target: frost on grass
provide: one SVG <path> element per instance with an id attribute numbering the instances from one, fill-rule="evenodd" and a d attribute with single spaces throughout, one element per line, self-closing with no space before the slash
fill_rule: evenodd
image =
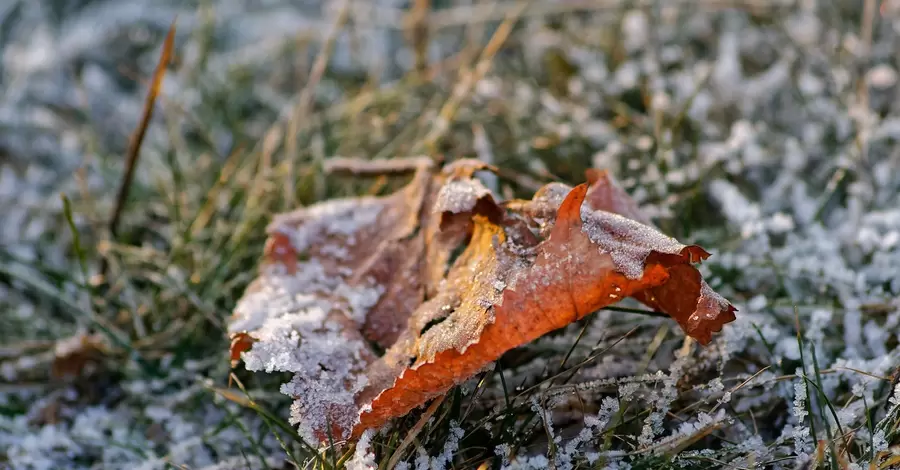
<path id="1" fill-rule="evenodd" d="M 492 194 L 479 180 L 469 180 L 452 181 L 442 187 L 437 196 L 437 200 L 433 208 L 434 212 L 441 213 L 447 212 L 452 213 L 462 213 L 471 211 L 475 206 L 478 200 Z"/>
<path id="2" fill-rule="evenodd" d="M 450 468 L 454 459 L 454 455 L 459 448 L 460 440 L 463 436 L 465 432 L 456 421 L 450 421 L 449 435 L 445 442 L 441 453 L 430 458 L 426 455 L 420 456 L 416 463 L 416 469 L 443 470 Z"/>
<path id="3" fill-rule="evenodd" d="M 375 432 L 374 430 L 366 430 L 360 437 L 356 445 L 352 458 L 346 463 L 346 470 L 373 470 L 377 468 L 377 463 L 375 459 L 375 455 L 372 449 L 372 438 Z"/>
<path id="4" fill-rule="evenodd" d="M 680 377 L 683 373 L 684 368 L 689 359 L 686 355 L 681 355 L 671 366 L 668 375 L 662 378 L 663 389 L 656 392 L 653 397 L 652 406 L 650 413 L 645 420 L 640 434 L 637 441 L 642 448 L 647 448 L 654 444 L 656 436 L 663 432 L 664 419 L 678 395 L 676 385 Z M 659 371 L 656 375 L 663 375 Z"/>
<path id="5" fill-rule="evenodd" d="M 123 389 L 109 390 L 120 398 L 112 405 L 80 406 L 78 394 L 72 388 L 62 395 L 39 400 L 22 394 L 4 394 L 5 406 L 18 406 L 29 399 L 41 408 L 43 414 L 13 417 L 0 416 L 0 447 L 3 451 L 4 463 L 14 469 L 53 470 L 61 468 L 85 469 L 90 468 L 161 470 L 173 465 L 194 468 L 226 469 L 231 468 L 267 468 L 250 444 L 245 433 L 228 424 L 235 418 L 240 419 L 247 430 L 261 436 L 257 449 L 265 454 L 269 468 L 281 461 L 279 445 L 273 436 L 267 435 L 265 422 L 253 413 L 245 413 L 232 403 L 212 403 L 206 390 L 186 388 L 173 393 L 165 383 L 153 384 L 125 381 Z M 173 382 L 189 379 L 186 373 L 171 376 Z M 46 410 L 55 410 L 58 415 L 48 414 Z M 85 466 L 80 462 L 94 462 Z"/>

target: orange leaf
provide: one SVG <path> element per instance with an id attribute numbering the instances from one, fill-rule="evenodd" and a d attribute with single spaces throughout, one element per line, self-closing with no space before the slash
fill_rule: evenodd
<path id="1" fill-rule="evenodd" d="M 629 296 L 671 315 L 687 333 L 705 345 L 734 315 L 734 308 L 708 287 L 692 264 L 710 256 L 700 247 L 683 245 L 655 229 L 625 192 L 604 172 L 590 171 L 588 183 L 572 188 L 559 184 L 546 185 L 529 201 L 510 201 L 501 206 L 472 175 L 485 165 L 467 159 L 447 166 L 437 174 L 422 167 L 407 187 L 388 197 L 330 201 L 274 219 L 262 275 L 252 284 L 235 311 L 230 330 L 255 341 L 243 357 L 249 370 L 285 370 L 296 375 L 282 390 L 296 399 L 291 416 L 305 436 L 325 441 L 329 428 L 335 438 L 355 437 L 436 397 L 485 368 L 506 352 Z M 466 247 L 447 270 L 453 251 L 462 244 Z"/>
<path id="2" fill-rule="evenodd" d="M 232 336 L 230 350 L 229 351 L 232 369 L 236 366 L 240 359 L 242 353 L 250 349 L 250 348 L 255 341 L 250 335 L 244 332 L 240 332 Z"/>
<path id="3" fill-rule="evenodd" d="M 651 287 L 634 295 L 636 299 L 656 310 L 662 311 L 675 319 L 686 333 L 705 345 L 711 341 L 712 333 L 720 331 L 723 325 L 735 320 L 735 309 L 709 287 L 695 268 L 689 264 L 676 264 L 669 267 L 670 279 L 662 285 Z M 619 214 L 652 227 L 652 222 L 640 212 L 636 203 L 615 182 L 606 171 L 589 170 L 588 178 L 591 182 L 591 191 L 589 203 L 594 210 L 599 209 Z M 697 246 L 691 246 L 686 254 L 689 262 L 701 261 L 709 257 L 709 253 Z M 649 254 L 646 264 L 665 263 L 666 253 L 656 252 Z"/>

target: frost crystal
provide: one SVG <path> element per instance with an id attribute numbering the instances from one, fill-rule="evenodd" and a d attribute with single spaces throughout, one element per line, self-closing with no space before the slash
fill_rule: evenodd
<path id="1" fill-rule="evenodd" d="M 805 417 L 809 414 L 806 408 L 806 402 L 807 386 L 804 378 L 802 378 L 802 371 L 798 369 L 797 374 L 801 376 L 798 382 L 794 384 L 794 401 L 792 411 L 793 415 L 797 418 L 798 425 L 793 428 L 791 435 L 794 441 L 795 454 L 802 459 L 806 459 L 811 446 L 810 439 L 810 429 L 803 424 Z"/>
<path id="2" fill-rule="evenodd" d="M 649 416 L 645 419 L 642 431 L 638 438 L 638 442 L 642 448 L 650 447 L 653 443 L 653 438 L 658 435 L 663 431 L 663 421 L 665 416 L 669 411 L 671 405 L 678 398 L 678 392 L 676 385 L 690 359 L 689 355 L 682 355 L 675 360 L 671 365 L 669 373 L 663 380 L 663 389 L 657 393 L 652 402 L 653 408 Z"/>
<path id="3" fill-rule="evenodd" d="M 450 425 L 450 433 L 444 445 L 443 452 L 439 455 L 431 459 L 430 469 L 435 470 L 444 470 L 453 461 L 453 457 L 459 447 L 459 442 L 465 433 L 456 421 L 451 420 Z"/>
<path id="4" fill-rule="evenodd" d="M 808 413 L 806 406 L 806 401 L 807 387 L 804 379 L 800 379 L 797 383 L 794 384 L 794 394 L 793 415 L 797 418 L 798 422 L 803 422 Z"/>
<path id="5" fill-rule="evenodd" d="M 356 445 L 353 457 L 346 463 L 346 470 L 372 470 L 377 468 L 377 464 L 375 460 L 375 455 L 371 448 L 371 440 L 375 433 L 375 430 L 366 430 L 360 437 Z"/>
<path id="6" fill-rule="evenodd" d="M 872 437 L 872 448 L 875 453 L 881 452 L 887 450 L 888 446 L 888 442 L 887 442 L 884 429 L 878 429 Z"/>
<path id="7" fill-rule="evenodd" d="M 347 242 L 353 244 L 358 241 L 352 237 L 361 227 L 373 224 L 381 214 L 382 206 L 375 197 L 355 199 L 340 199 L 327 201 L 289 213 L 277 215 L 270 225 L 270 231 L 279 230 L 288 225 L 296 224 L 298 228 L 288 231 L 293 248 L 299 252 L 305 251 L 318 242 L 324 241 L 323 236 L 340 235 L 349 237 Z M 302 224 L 295 223 L 302 220 Z"/>
<path id="8" fill-rule="evenodd" d="M 895 406 L 896 407 L 900 407 L 900 383 L 898 383 L 895 387 L 892 395 L 889 399 L 889 402 Z"/>
<path id="9" fill-rule="evenodd" d="M 439 191 L 433 210 L 436 213 L 448 212 L 453 213 L 460 213 L 472 210 L 480 198 L 491 195 L 490 190 L 483 185 L 480 180 L 467 179 L 448 182 Z"/>
<path id="10" fill-rule="evenodd" d="M 586 202 L 581 208 L 581 216 L 583 224 L 583 230 L 592 242 L 598 245 L 601 252 L 609 254 L 616 266 L 617 270 L 630 279 L 640 279 L 644 272 L 644 262 L 647 257 L 653 251 L 670 254 L 678 254 L 686 247 L 673 238 L 669 237 L 650 227 L 636 221 L 620 215 L 600 210 L 592 210 Z"/>
<path id="11" fill-rule="evenodd" d="M 509 456 L 511 449 L 509 444 L 501 444 L 495 447 L 494 452 L 501 460 L 501 468 L 506 468 L 509 464 Z"/>
<path id="12" fill-rule="evenodd" d="M 624 401 L 631 401 L 637 391 L 640 387 L 639 383 L 635 382 L 627 382 L 620 385 L 618 389 L 620 397 Z"/>
<path id="13" fill-rule="evenodd" d="M 501 470 L 543 470 L 549 468 L 551 463 L 547 457 L 542 455 L 538 455 L 534 456 L 518 456 L 507 465 L 503 466 Z"/>
<path id="14" fill-rule="evenodd" d="M 611 397 L 605 397 L 602 401 L 599 413 L 595 416 L 584 416 L 584 426 L 578 435 L 571 439 L 557 452 L 555 460 L 555 468 L 561 469 L 574 469 L 576 462 L 573 460 L 582 453 L 582 447 L 593 439 L 595 434 L 604 430 L 611 418 L 619 409 L 619 404 L 617 400 Z"/>

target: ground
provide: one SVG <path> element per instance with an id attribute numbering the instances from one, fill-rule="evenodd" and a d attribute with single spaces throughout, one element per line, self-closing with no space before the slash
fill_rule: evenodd
<path id="1" fill-rule="evenodd" d="M 900 171 L 897 51 L 900 44 L 900 5 L 891 0 L 498 2 L 360 2 L 227 2 L 10 0 L 0 5 L 0 353 L 0 467 L 18 469 L 89 468 L 386 468 L 393 457 L 399 468 L 896 468 L 900 463 Z M 272 215 L 333 197 L 387 193 L 405 182 L 400 179 L 357 179 L 323 173 L 323 162 L 332 157 L 390 158 L 413 155 L 483 158 L 504 170 L 491 183 L 505 196 L 528 197 L 545 182 L 581 183 L 590 166 L 610 170 L 664 232 L 712 252 L 701 269 L 712 287 L 736 304 L 738 317 L 706 348 L 690 343 L 672 320 L 641 314 L 634 302 L 603 311 L 509 353 L 485 372 L 453 390 L 438 407 L 418 410 L 352 446 L 309 446 L 289 423 L 289 398 L 278 392 L 286 377 L 230 369 L 225 322 L 256 270 Z M 176 19 L 175 61 L 169 66 L 116 231 L 108 227 L 125 171 L 125 157 L 167 29 Z M 508 37 L 500 22 L 515 25 Z M 415 440 L 399 444 L 415 428 Z"/>

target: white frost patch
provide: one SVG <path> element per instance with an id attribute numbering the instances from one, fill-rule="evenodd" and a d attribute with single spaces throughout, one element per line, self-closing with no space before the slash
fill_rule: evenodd
<path id="1" fill-rule="evenodd" d="M 638 438 L 638 442 L 641 448 L 649 448 L 653 445 L 655 437 L 663 432 L 664 419 L 672 404 L 678 397 L 677 383 L 683 375 L 684 368 L 691 362 L 692 356 L 678 352 L 678 356 L 671 366 L 668 375 L 663 375 L 662 371 L 658 371 L 657 375 L 663 380 L 663 388 L 652 398 L 652 410 L 645 420 L 641 433 Z"/>
<path id="2" fill-rule="evenodd" d="M 266 321 L 253 335 L 257 340 L 249 351 L 242 353 L 246 370 L 272 372 L 291 372 L 295 374 L 292 381 L 282 386 L 281 392 L 296 399 L 291 409 L 291 422 L 299 425 L 299 432 L 305 438 L 315 443 L 314 430 L 327 429 L 328 424 L 336 424 L 347 430 L 356 422 L 354 395 L 366 385 L 365 376 L 360 373 L 366 363 L 363 356 L 367 346 L 361 340 L 348 337 L 344 325 L 328 317 L 328 312 L 318 308 L 310 308 Z"/>
<path id="3" fill-rule="evenodd" d="M 267 230 L 271 233 L 278 231 L 288 236 L 294 249 L 299 253 L 306 251 L 310 246 L 322 241 L 316 236 L 325 235 L 339 235 L 348 237 L 345 242 L 351 245 L 357 241 L 351 236 L 359 232 L 361 228 L 375 223 L 383 207 L 383 202 L 373 197 L 364 197 L 359 199 L 339 199 L 326 201 L 301 209 L 289 213 L 276 215 Z"/>
<path id="4" fill-rule="evenodd" d="M 367 314 L 384 292 L 384 287 L 369 279 L 358 285 L 348 285 L 342 275 L 329 275 L 317 260 L 296 263 L 296 273 L 290 274 L 282 264 L 265 265 L 260 276 L 237 304 L 228 328 L 231 333 L 248 332 L 255 341 L 250 349 L 241 354 L 248 371 L 290 372 L 295 375 L 290 382 L 282 385 L 281 392 L 295 399 L 291 409 L 291 422 L 298 425 L 300 435 L 312 442 L 318 442 L 314 432 L 334 425 L 348 431 L 354 425 L 357 415 L 354 397 L 366 384 L 366 376 L 362 373 L 370 358 L 368 348 L 357 329 L 365 323 Z M 342 211 L 337 204 L 332 208 L 337 217 L 325 232 L 345 234 L 366 219 L 354 211 Z M 297 230 L 288 232 L 294 245 L 305 243 L 311 235 L 304 232 L 305 223 Z M 318 208 L 310 208 L 308 212 L 319 212 Z"/>
<path id="5" fill-rule="evenodd" d="M 58 426 L 45 426 L 39 432 L 22 436 L 21 440 L 6 448 L 6 457 L 14 468 L 52 469 L 65 462 L 83 454 L 84 449 L 73 440 L 71 436 Z"/>
<path id="6" fill-rule="evenodd" d="M 728 221 L 741 227 L 741 233 L 744 238 L 748 238 L 758 233 L 764 228 L 761 220 L 761 214 L 759 205 L 748 200 L 734 184 L 718 178 L 709 184 L 709 194 L 717 202 Z M 773 224 L 780 228 L 787 223 L 779 220 Z"/>
<path id="7" fill-rule="evenodd" d="M 229 333 L 257 330 L 267 319 L 275 318 L 302 309 L 316 307 L 327 309 L 329 303 L 311 293 L 334 289 L 338 286 L 337 281 L 326 276 L 323 266 L 314 260 L 305 263 L 298 263 L 296 273 L 290 276 L 283 265 L 275 264 L 265 266 L 258 280 L 257 290 L 246 293 L 238 302 L 234 311 L 234 319 L 228 323 Z"/>
<path id="8" fill-rule="evenodd" d="M 441 188 L 438 195 L 432 212 L 439 213 L 447 212 L 454 213 L 461 213 L 470 211 L 474 208 L 478 200 L 483 197 L 492 195 L 490 190 L 483 185 L 481 181 L 473 179 L 450 181 Z"/>
<path id="9" fill-rule="evenodd" d="M 620 215 L 600 210 L 593 210 L 586 204 L 582 204 L 581 215 L 583 226 L 582 230 L 586 233 L 591 241 L 599 246 L 600 251 L 610 255 L 618 271 L 630 279 L 639 279 L 643 276 L 644 268 L 644 262 L 652 251 L 670 254 L 678 254 L 686 247 L 673 238 L 667 236 L 651 227 Z"/>
<path id="10" fill-rule="evenodd" d="M 351 286 L 342 283 L 335 289 L 334 294 L 341 297 L 346 300 L 348 310 L 347 314 L 357 325 L 362 326 L 365 322 L 368 311 L 377 303 L 381 296 L 385 292 L 385 288 L 371 280 L 371 286 Z"/>
<path id="11" fill-rule="evenodd" d="M 375 455 L 371 445 L 371 440 L 376 431 L 370 429 L 365 431 L 360 437 L 355 449 L 353 457 L 347 463 L 345 468 L 348 470 L 373 470 L 377 468 L 377 464 L 375 460 Z"/>

